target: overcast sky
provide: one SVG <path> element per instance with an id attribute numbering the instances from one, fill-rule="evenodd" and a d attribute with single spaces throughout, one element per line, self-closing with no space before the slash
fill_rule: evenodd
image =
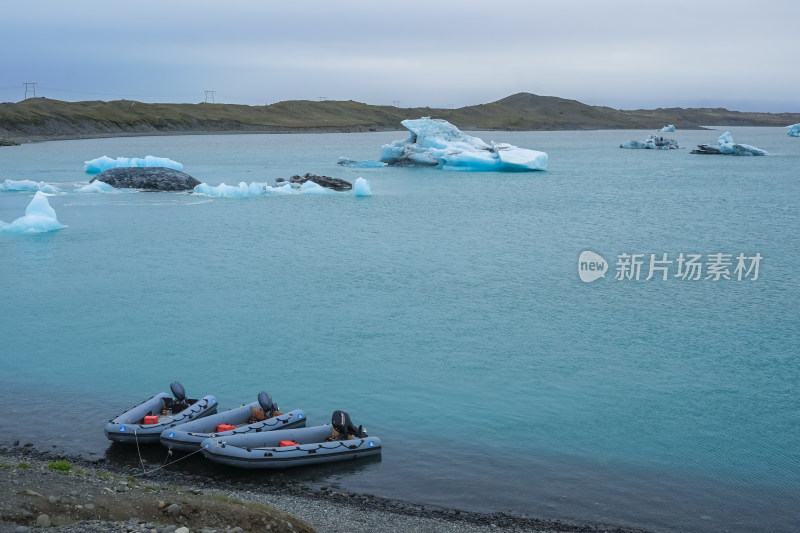
<path id="1" fill-rule="evenodd" d="M 299 0 L 208 1 L 204 0 L 74 0 L 70 1 L 6 0 L 0 18 L 0 101 L 20 101 L 25 95 L 24 82 L 37 82 L 36 95 L 71 101 L 130 99 L 149 102 L 201 102 L 211 90 L 216 102 L 261 105 L 283 100 L 328 98 L 387 105 L 445 107 L 487 103 L 518 92 L 556 96 L 623 109 L 708 106 L 742 110 L 800 112 L 800 0 L 655 1 L 585 0 L 473 0 L 337 1 Z"/>

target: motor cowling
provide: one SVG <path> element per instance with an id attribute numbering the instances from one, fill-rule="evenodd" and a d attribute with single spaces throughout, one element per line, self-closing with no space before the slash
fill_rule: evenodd
<path id="1" fill-rule="evenodd" d="M 271 417 L 274 412 L 278 410 L 278 406 L 274 404 L 274 403 L 270 395 L 266 391 L 261 391 L 258 395 L 258 400 L 259 404 L 267 417 Z"/>
<path id="2" fill-rule="evenodd" d="M 170 385 L 171 390 L 176 400 L 181 403 L 185 402 L 186 397 L 185 390 L 183 386 L 177 381 L 173 381 Z"/>
<path id="3" fill-rule="evenodd" d="M 352 422 L 349 414 L 343 411 L 336 410 L 332 415 L 331 422 L 333 427 L 338 433 L 340 438 L 345 438 L 350 435 L 351 435 L 357 438 L 363 438 L 367 437 L 367 433 L 362 426 L 356 427 Z"/>

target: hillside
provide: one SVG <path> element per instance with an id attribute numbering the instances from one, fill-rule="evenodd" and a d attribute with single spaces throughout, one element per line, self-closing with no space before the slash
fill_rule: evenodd
<path id="1" fill-rule="evenodd" d="M 26 99 L 20 103 L 0 103 L 0 143 L 111 136 L 213 133 L 357 131 L 400 130 L 400 120 L 425 116 L 445 119 L 464 130 L 572 130 L 595 129 L 656 129 L 670 123 L 681 129 L 695 129 L 705 125 L 783 126 L 800 122 L 800 114 L 743 113 L 719 108 L 635 110 L 627 111 L 598 106 L 590 106 L 574 100 L 519 93 L 491 103 L 454 109 L 416 108 L 399 108 L 391 106 L 377 106 L 351 101 L 285 101 L 266 106 L 251 106 L 228 104 L 150 104 L 126 100 L 69 102 L 39 98 Z"/>

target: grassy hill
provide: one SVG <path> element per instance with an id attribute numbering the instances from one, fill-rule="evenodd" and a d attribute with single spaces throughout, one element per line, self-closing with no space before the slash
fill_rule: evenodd
<path id="1" fill-rule="evenodd" d="M 694 129 L 704 125 L 783 126 L 800 122 L 800 114 L 743 113 L 717 108 L 681 108 L 625 111 L 601 106 L 590 106 L 574 100 L 519 93 L 491 103 L 454 109 L 416 108 L 399 108 L 391 106 L 377 106 L 351 101 L 285 101 L 266 106 L 251 106 L 228 104 L 150 104 L 126 100 L 69 102 L 40 98 L 31 98 L 18 103 L 0 103 L 0 146 L 4 140 L 16 142 L 110 136 L 237 132 L 301 132 L 334 131 L 339 132 L 401 130 L 400 120 L 425 116 L 445 119 L 464 130 L 570 130 L 593 129 L 656 129 L 670 123 L 681 129 Z"/>

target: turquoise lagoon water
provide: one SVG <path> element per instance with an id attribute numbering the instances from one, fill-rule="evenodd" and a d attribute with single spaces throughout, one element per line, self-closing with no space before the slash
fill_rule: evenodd
<path id="1" fill-rule="evenodd" d="M 215 394 L 224 408 L 251 401 L 264 389 L 285 409 L 305 408 L 312 424 L 328 423 L 332 410 L 343 409 L 385 443 L 382 459 L 283 474 L 322 484 L 424 504 L 641 527 L 656 531 L 789 531 L 800 522 L 800 450 L 798 446 L 799 318 L 800 143 L 781 128 L 730 128 L 735 140 L 769 150 L 771 157 L 692 156 L 687 149 L 668 151 L 620 150 L 619 142 L 647 137 L 644 131 L 477 133 L 480 137 L 549 152 L 548 172 L 501 174 L 399 168 L 349 169 L 335 165 L 337 158 L 377 159 L 381 144 L 405 137 L 405 133 L 150 137 L 49 142 L 0 149 L 0 179 L 29 179 L 56 184 L 68 193 L 48 198 L 66 230 L 38 235 L 0 234 L 0 379 L 5 405 L 0 420 L 0 442 L 30 441 L 43 450 L 117 457 L 123 453 L 106 442 L 101 431 L 105 420 L 180 379 L 190 396 Z M 182 193 L 79 194 L 71 191 L 88 180 L 82 162 L 104 155 L 142 157 L 149 154 L 181 161 L 187 172 L 210 184 L 267 181 L 307 172 L 370 181 L 374 195 L 278 195 L 244 199 L 200 197 Z M 676 261 L 679 254 L 732 254 L 731 280 L 681 280 L 674 262 L 668 279 L 646 279 L 651 253 Z M 605 278 L 584 284 L 578 276 L 578 256 L 586 249 L 600 254 L 610 265 Z M 0 219 L 9 222 L 25 212 L 31 193 L 0 192 Z M 644 254 L 641 279 L 614 279 L 620 254 Z M 758 279 L 735 279 L 735 256 L 761 256 Z M 683 146 L 715 141 L 721 130 L 670 133 Z M 267 484 L 276 474 L 258 473 Z"/>

